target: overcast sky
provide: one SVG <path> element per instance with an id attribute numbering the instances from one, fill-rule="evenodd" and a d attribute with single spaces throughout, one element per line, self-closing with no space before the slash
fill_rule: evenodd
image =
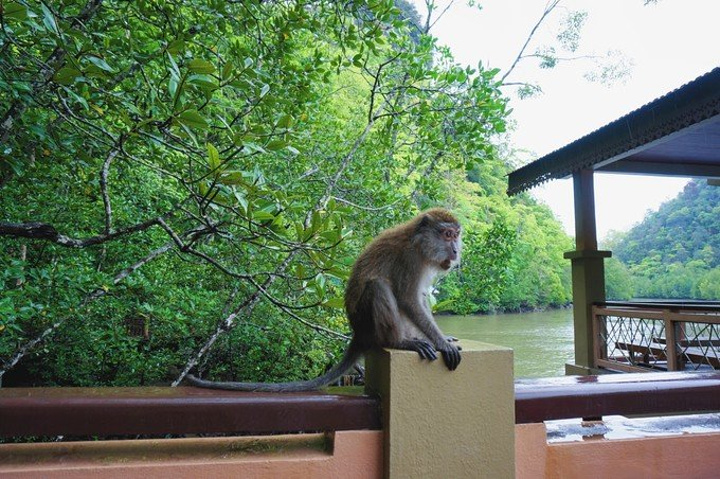
<path id="1" fill-rule="evenodd" d="M 549 45 L 558 31 L 559 22 L 570 10 L 582 10 L 588 13 L 578 52 L 586 54 L 601 54 L 611 50 L 619 51 L 634 63 L 626 81 L 609 86 L 586 81 L 582 74 L 594 68 L 590 60 L 562 64 L 551 70 L 541 70 L 529 61 L 519 67 L 507 81 L 531 81 L 540 84 L 544 94 L 525 100 L 512 99 L 515 128 L 511 138 L 514 146 L 527 151 L 520 155 L 524 163 L 553 151 L 713 69 L 720 65 L 720 0 L 663 0 L 644 7 L 643 0 L 564 0 L 531 45 Z M 545 7 L 547 0 L 484 0 L 480 11 L 463 0 L 458 0 L 434 27 L 432 33 L 451 49 L 458 62 L 476 66 L 479 60 L 486 66 L 507 70 Z M 624 231 L 642 220 L 648 210 L 656 210 L 660 203 L 677 195 L 686 183 L 687 179 L 598 174 L 595 181 L 598 236 L 602 240 L 610 230 Z M 548 204 L 563 223 L 567 232 L 574 236 L 574 228 L 571 180 L 556 180 L 532 190 L 532 194 Z M 422 15 L 425 11 L 421 0 L 418 7 Z M 440 9 L 448 3 L 437 0 Z"/>

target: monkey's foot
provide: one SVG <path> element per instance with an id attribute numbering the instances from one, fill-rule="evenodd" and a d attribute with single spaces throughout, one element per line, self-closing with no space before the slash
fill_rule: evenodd
<path id="1" fill-rule="evenodd" d="M 458 347 L 451 343 L 447 343 L 440 351 L 447 368 L 451 371 L 455 370 L 458 366 L 461 360 L 461 356 Z"/>
<path id="2" fill-rule="evenodd" d="M 422 359 L 433 360 L 437 360 L 437 355 L 435 349 L 432 344 L 427 341 L 418 339 L 414 339 L 402 342 L 401 349 L 415 351 L 419 354 Z"/>

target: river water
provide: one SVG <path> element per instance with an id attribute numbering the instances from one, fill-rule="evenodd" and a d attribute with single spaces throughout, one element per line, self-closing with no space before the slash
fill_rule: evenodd
<path id="1" fill-rule="evenodd" d="M 447 335 L 509 347 L 514 350 L 515 378 L 563 376 L 565 372 L 564 367 L 566 362 L 572 361 L 574 355 L 572 313 L 571 309 L 529 313 L 467 316 L 437 316 L 436 320 L 441 330 Z"/>

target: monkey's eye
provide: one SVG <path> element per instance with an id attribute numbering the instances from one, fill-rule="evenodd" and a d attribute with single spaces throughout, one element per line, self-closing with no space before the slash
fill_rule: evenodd
<path id="1" fill-rule="evenodd" d="M 445 239 L 448 240 L 452 240 L 454 237 L 454 235 L 452 230 L 446 229 L 443 233 Z"/>

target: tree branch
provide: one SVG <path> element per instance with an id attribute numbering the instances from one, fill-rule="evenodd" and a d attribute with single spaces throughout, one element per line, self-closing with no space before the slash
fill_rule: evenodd
<path id="1" fill-rule="evenodd" d="M 500 82 L 504 83 L 506 78 L 511 74 L 524 55 L 524 53 L 539 27 L 545 19 L 557 6 L 561 0 L 549 0 L 543 13 L 530 32 L 524 44 L 510 67 L 501 78 Z"/>
<path id="2" fill-rule="evenodd" d="M 428 34 L 433 27 L 447 12 L 453 4 L 455 0 L 451 0 L 445 7 L 441 13 L 435 19 L 431 21 L 432 11 L 435 9 L 432 5 L 432 1 L 426 0 L 426 8 L 428 9 L 428 13 L 423 33 Z"/>
<path id="3" fill-rule="evenodd" d="M 0 236 L 22 237 L 37 240 L 46 240 L 64 247 L 77 248 L 83 248 L 103 243 L 131 233 L 145 230 L 154 225 L 158 225 L 163 216 L 168 216 L 173 213 L 168 213 L 160 217 L 156 217 L 134 225 L 114 231 L 108 234 L 102 234 L 83 239 L 73 238 L 59 233 L 54 226 L 46 223 L 36 222 L 18 223 L 0 222 Z"/>
<path id="4" fill-rule="evenodd" d="M 110 163 L 118 154 L 120 150 L 119 146 L 112 149 L 106 158 L 103 164 L 100 177 L 101 195 L 102 195 L 105 213 L 105 223 L 104 234 L 108 236 L 111 232 L 112 218 L 112 211 L 108 189 L 108 179 Z M 119 142 L 122 143 L 122 137 Z"/>

